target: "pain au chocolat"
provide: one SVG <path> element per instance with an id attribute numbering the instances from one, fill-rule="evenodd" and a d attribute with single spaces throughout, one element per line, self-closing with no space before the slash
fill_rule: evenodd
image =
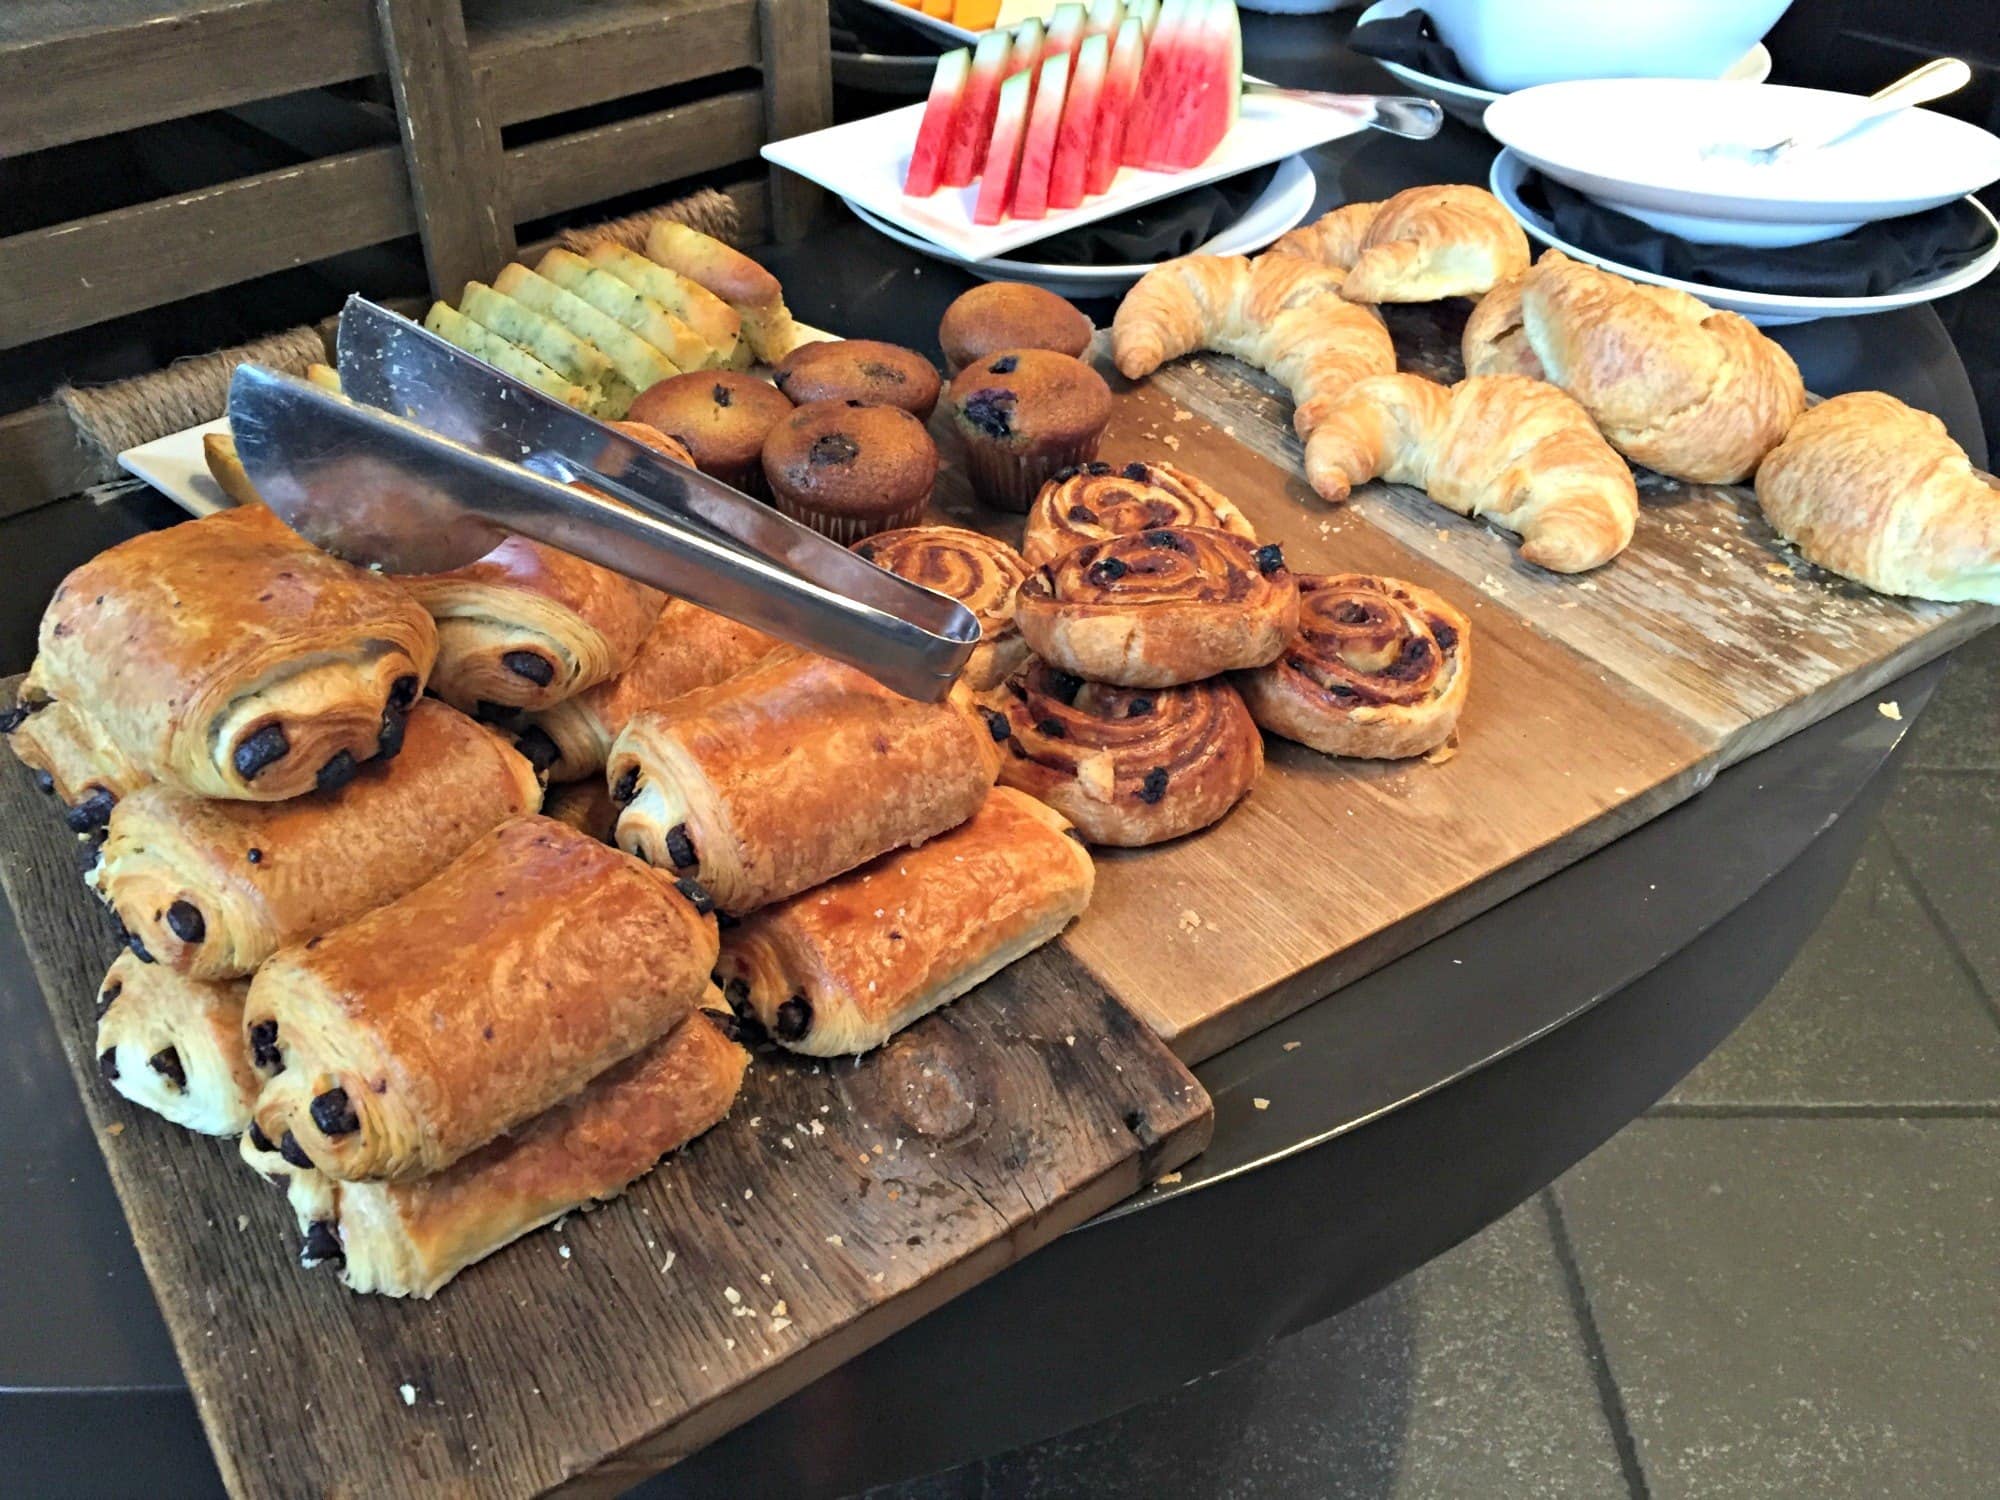
<path id="1" fill-rule="evenodd" d="M 261 1082 L 251 1064 L 242 1026 L 247 981 L 201 981 L 143 961 L 128 951 L 115 959 L 99 991 L 100 1010 L 95 1043 L 100 1076 L 124 1097 L 190 1130 L 213 1135 L 237 1135 L 247 1127 Z"/>

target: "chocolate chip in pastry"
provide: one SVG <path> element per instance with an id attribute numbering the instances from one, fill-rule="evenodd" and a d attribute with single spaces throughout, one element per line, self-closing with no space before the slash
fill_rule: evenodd
<path id="1" fill-rule="evenodd" d="M 1053 938 L 1087 906 L 1095 879 L 1092 861 L 1059 813 L 1023 793 L 1000 786 L 967 823 L 914 849 L 899 850 L 749 917 L 727 934 L 717 972 L 731 1006 L 748 1012 L 777 1042 L 794 1051 L 825 1057 L 868 1051 Z"/>
<path id="2" fill-rule="evenodd" d="M 1263 739 L 1239 695 L 1222 679 L 1156 689 L 1130 689 L 1089 682 L 1035 660 L 988 700 L 989 731 L 1004 748 L 1000 782 L 1030 794 L 1060 812 L 1090 844 L 1135 847 L 1158 843 L 1215 824 L 1249 792 L 1264 767 Z"/>
<path id="3" fill-rule="evenodd" d="M 278 803 L 223 802 L 199 798 L 156 783 L 125 799 L 113 813 L 95 883 L 99 893 L 158 963 L 205 980 L 247 975 L 283 945 L 317 936 L 422 884 L 492 827 L 539 806 L 541 791 L 531 767 L 502 737 L 434 699 L 421 699 L 399 725 L 400 754 L 363 765 L 345 786 Z"/>
<path id="4" fill-rule="evenodd" d="M 253 1054 L 277 1065 L 257 1104 L 256 1123 L 287 1159 L 344 1180 L 411 1178 L 436 1172 L 535 1116 L 680 1023 L 704 994 L 717 952 L 716 925 L 699 893 L 555 820 L 529 815 L 487 834 L 429 883 L 323 937 L 282 950 L 257 971 L 244 1019 Z"/>
<path id="5" fill-rule="evenodd" d="M 411 576 L 403 581 L 437 620 L 439 649 L 431 690 L 465 713 L 476 713 L 481 703 L 531 709 L 545 709 L 625 670 L 659 617 L 665 596 L 645 585 L 541 543 L 517 536 L 509 538 L 479 560 L 453 572 Z"/>
<path id="6" fill-rule="evenodd" d="M 561 1215 L 613 1200 L 673 1153 L 725 1118 L 739 1090 L 748 1055 L 703 1014 L 692 1014 L 667 1034 L 527 1123 L 437 1174 L 403 1182 L 335 1182 L 314 1171 L 292 1174 L 289 1190 L 302 1237 L 302 1264 L 335 1263 L 350 1290 L 428 1299 L 466 1268 Z"/>
<path id="7" fill-rule="evenodd" d="M 636 716 L 614 745 L 607 771 L 614 801 L 623 805 L 616 832 L 618 844 L 666 872 L 698 881 L 724 912 L 740 915 L 815 885 L 895 848 L 920 843 L 970 818 L 996 779 L 999 755 L 962 683 L 942 703 L 922 704 L 902 697 L 852 668 L 808 654 L 782 651 L 728 680 Z"/>
<path id="8" fill-rule="evenodd" d="M 1467 618 L 1432 591 L 1397 580 L 1357 574 L 1300 576 L 1300 630 L 1277 662 L 1234 678 L 1259 726 L 1328 754 L 1383 760 L 1421 755 L 1447 742 L 1456 728 L 1471 679 L 1471 627 Z"/>
<path id="9" fill-rule="evenodd" d="M 234 1135 L 246 1129 L 262 1081 L 251 1066 L 243 1037 L 243 1011 L 248 985 L 243 981 L 207 982 L 191 979 L 125 951 L 113 962 L 98 993 L 99 1015 L 95 1044 L 100 1075 L 122 1096 L 188 1129 L 211 1135 Z"/>
<path id="10" fill-rule="evenodd" d="M 32 668 L 13 707 L 0 714 L 0 729 L 16 757 L 31 771 L 39 788 L 62 803 L 66 823 L 75 832 L 86 835 L 101 832 L 118 800 L 148 783 L 152 778 L 132 763 L 90 715 L 73 704 L 40 695 Z"/>
<path id="11" fill-rule="evenodd" d="M 1203 527 L 1172 527 L 1127 534 L 1072 549 L 1032 573 L 1018 595 L 1017 621 L 1032 650 L 1050 663 L 1086 679 L 1135 687 L 1168 686 L 1198 681 L 1232 669 L 1259 666 L 1273 659 L 1297 628 L 1297 590 L 1277 544 L 1261 546 L 1229 532 Z"/>
<path id="12" fill-rule="evenodd" d="M 852 550 L 878 566 L 964 604 L 979 621 L 982 637 L 962 671 L 961 678 L 974 692 L 989 690 L 1017 668 L 1028 654 L 1014 622 L 1016 595 L 1029 570 L 1021 555 L 1003 541 L 978 532 L 950 526 L 921 526 L 884 532 L 856 544 Z"/>
<path id="13" fill-rule="evenodd" d="M 281 800 L 342 779 L 381 751 L 385 712 L 421 692 L 437 650 L 437 632 L 427 612 L 395 581 L 349 565 L 315 549 L 262 507 L 243 507 L 132 538 L 74 570 L 57 590 L 41 622 L 37 673 L 50 696 L 80 706 L 135 767 L 161 781 L 202 796 L 262 801 Z"/>
<path id="14" fill-rule="evenodd" d="M 601 776 L 612 743 L 637 711 L 666 704 L 688 692 L 720 682 L 776 650 L 781 643 L 759 631 L 679 599 L 668 599 L 638 652 L 618 677 L 590 688 L 546 710 L 528 714 L 517 727 L 517 744 L 552 784 Z"/>
<path id="15" fill-rule="evenodd" d="M 1257 539 L 1250 523 L 1226 497 L 1188 472 L 1167 464 L 1094 462 L 1059 471 L 1041 490 L 1028 514 L 1022 552 L 1031 566 L 1041 565 L 1078 546 L 1122 535 L 1166 527 L 1197 526 L 1225 531 L 1253 542 Z"/>

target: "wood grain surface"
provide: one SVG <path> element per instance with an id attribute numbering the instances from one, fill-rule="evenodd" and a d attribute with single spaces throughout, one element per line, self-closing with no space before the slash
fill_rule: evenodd
<path id="1" fill-rule="evenodd" d="M 1155 1036 L 1058 949 L 1044 949 L 855 1065 L 757 1056 L 731 1117 L 610 1205 L 529 1237 L 461 1275 L 430 1304 L 353 1296 L 328 1271 L 301 1271 L 285 1199 L 238 1162 L 234 1143 L 190 1135 L 125 1102 L 95 1076 L 94 994 L 117 947 L 107 915 L 79 882 L 76 841 L 13 758 L 0 758 L 0 874 L 227 1484 L 239 1496 L 612 1494 L 665 1466 L 1200 1151 L 1213 1120 L 1207 1096 Z"/>

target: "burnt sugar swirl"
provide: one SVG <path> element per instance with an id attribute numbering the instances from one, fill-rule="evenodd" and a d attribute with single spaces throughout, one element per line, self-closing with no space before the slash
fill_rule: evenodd
<path id="1" fill-rule="evenodd" d="M 1059 470 L 1037 495 L 1024 529 L 1023 554 L 1032 566 L 1048 562 L 1076 547 L 1122 535 L 1169 527 L 1199 526 L 1224 531 L 1254 542 L 1255 530 L 1231 501 L 1200 479 L 1172 465 L 1132 462 L 1121 466 L 1096 462 Z"/>
<path id="2" fill-rule="evenodd" d="M 1126 688 L 1087 681 L 1042 661 L 1031 661 L 984 701 L 989 731 L 1003 744 L 1000 783 L 1026 792 L 1068 817 L 1088 843 L 1128 847 L 1158 843 L 1214 824 L 1247 793 L 1263 769 L 1261 734 L 1238 693 L 1223 679 L 1155 689 Z"/>
<path id="3" fill-rule="evenodd" d="M 1028 563 L 1006 542 L 968 529 L 946 526 L 918 526 L 882 532 L 855 545 L 853 551 L 867 560 L 914 583 L 963 603 L 977 618 L 983 635 L 961 675 L 975 692 L 990 689 L 1018 667 L 1028 652 L 1014 621 L 1018 591 L 1030 572 Z"/>
<path id="4" fill-rule="evenodd" d="M 1263 728 L 1330 754 L 1372 758 L 1398 758 L 1426 753 L 1445 742 L 1455 730 L 1471 679 L 1470 623 L 1436 593 L 1403 581 L 1360 574 L 1306 575 L 1299 579 L 1300 608 L 1297 632 L 1276 662 L 1235 678 L 1252 714 Z"/>
<path id="5" fill-rule="evenodd" d="M 1186 526 L 1144 530 L 1076 547 L 1042 566 L 1021 586 L 1016 621 L 1035 654 L 1085 679 L 1134 687 L 1163 687 L 1198 681 L 1225 671 L 1260 666 L 1276 658 L 1297 627 L 1298 593 L 1281 549 L 1213 528 Z"/>

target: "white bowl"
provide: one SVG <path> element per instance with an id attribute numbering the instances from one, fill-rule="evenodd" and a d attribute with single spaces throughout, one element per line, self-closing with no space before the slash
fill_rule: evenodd
<path id="1" fill-rule="evenodd" d="M 1487 131 L 1556 181 L 1664 231 L 1699 242 L 1770 246 L 1800 245 L 1847 232 L 1863 223 L 1910 214 L 1951 202 L 2000 179 L 2000 136 L 1923 108 L 1906 111 L 1835 147 L 1791 152 L 1766 165 L 1703 155 L 1703 147 L 1724 143 L 1755 145 L 1826 128 L 1852 117 L 1864 104 L 1857 96 L 1794 87 L 1691 80 L 1643 79 L 1550 84 L 1506 96 L 1486 109 Z"/>
<path id="2" fill-rule="evenodd" d="M 1502 93 L 1563 80 L 1652 77 L 1715 79 L 1773 26 L 1791 0 L 1426 0 L 1424 6 L 1440 38 L 1450 46 L 1471 77 Z"/>

